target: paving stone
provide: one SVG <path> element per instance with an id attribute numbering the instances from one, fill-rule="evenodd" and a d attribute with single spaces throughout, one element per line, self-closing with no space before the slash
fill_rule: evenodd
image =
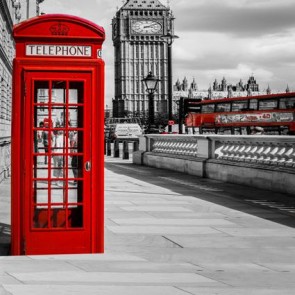
<path id="1" fill-rule="evenodd" d="M 52 284 L 48 285 L 43 284 L 41 285 L 24 285 L 20 286 L 16 285 L 4 285 L 5 290 L 12 293 L 0 293 L 2 295 L 30 295 L 35 294 L 50 295 L 54 294 L 71 295 L 75 294 L 80 295 L 80 294 L 87 295 L 113 295 L 117 294 L 124 295 L 133 295 L 137 294 L 144 295 L 167 295 L 165 294 L 174 295 L 187 295 L 187 292 L 178 288 L 171 286 L 100 286 L 74 285 L 56 285 Z"/>

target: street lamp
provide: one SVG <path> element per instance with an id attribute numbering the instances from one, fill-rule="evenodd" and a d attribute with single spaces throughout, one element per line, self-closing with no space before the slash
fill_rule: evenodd
<path id="1" fill-rule="evenodd" d="M 173 93 L 172 88 L 172 44 L 174 40 L 175 39 L 179 38 L 178 36 L 174 35 L 173 36 L 170 32 L 166 34 L 168 35 L 161 36 L 161 38 L 167 45 L 168 51 L 167 49 L 168 68 L 168 119 L 170 122 L 173 118 L 172 109 L 172 97 Z M 172 133 L 172 125 L 168 125 L 168 132 L 171 133 Z"/>
<path id="2" fill-rule="evenodd" d="M 153 75 L 152 72 L 148 72 L 150 73 L 142 80 L 145 84 L 146 88 L 147 93 L 148 91 L 149 104 L 148 102 L 149 108 L 149 128 L 147 129 L 151 129 L 151 127 L 154 123 L 154 94 L 157 88 L 158 84 L 160 80 Z"/>

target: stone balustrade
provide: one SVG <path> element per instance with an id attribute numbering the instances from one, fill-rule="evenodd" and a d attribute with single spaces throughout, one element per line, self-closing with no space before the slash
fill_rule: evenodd
<path id="1" fill-rule="evenodd" d="M 148 135 L 146 137 L 148 141 L 148 151 L 155 153 L 169 154 L 176 156 L 178 155 L 196 157 L 204 157 L 228 161 L 256 163 L 266 165 L 277 165 L 289 167 L 295 167 L 295 137 L 291 136 L 223 136 L 213 135 L 208 136 L 174 135 Z"/>
<path id="2" fill-rule="evenodd" d="M 198 142 L 196 138 L 181 138 L 175 137 L 171 138 L 165 137 L 161 137 L 157 138 L 153 138 L 151 145 L 151 151 L 157 153 L 165 153 L 175 155 L 183 155 L 196 157 L 198 154 Z"/>
<path id="3" fill-rule="evenodd" d="M 265 165 L 276 165 L 286 167 L 295 167 L 295 138 L 291 137 L 279 137 L 271 138 L 259 137 L 254 139 L 250 137 L 251 138 L 243 138 L 234 140 L 229 138 L 221 139 L 217 140 L 215 146 L 218 146 L 215 150 L 215 158 L 228 161 L 235 161 L 242 162 L 255 163 Z"/>
<path id="4" fill-rule="evenodd" d="M 133 163 L 178 171 L 184 173 L 230 182 L 254 186 L 261 188 L 295 195 L 294 179 L 295 175 L 295 136 L 281 136 L 247 135 L 242 136 L 234 135 L 145 135 L 140 138 L 139 145 L 139 151 L 133 154 Z"/>

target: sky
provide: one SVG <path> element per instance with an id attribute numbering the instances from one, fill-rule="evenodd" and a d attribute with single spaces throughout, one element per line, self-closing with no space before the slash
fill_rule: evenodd
<path id="1" fill-rule="evenodd" d="M 241 78 L 245 84 L 249 77 L 253 74 L 260 86 L 261 92 L 269 86 L 273 92 L 284 91 L 288 85 L 291 91 L 295 91 L 295 0 L 289 0 L 163 0 L 159 1 L 166 6 L 168 2 L 175 17 L 175 33 L 179 38 L 174 41 L 172 50 L 173 62 L 173 84 L 178 78 L 182 81 L 185 76 L 190 84 L 194 78 L 198 86 L 199 90 L 208 89 L 216 78 L 219 82 L 224 76 L 228 83 L 236 84 Z M 40 6 L 42 13 L 66 13 L 87 19 L 103 27 L 106 32 L 106 40 L 103 46 L 103 58 L 106 64 L 106 104 L 111 106 L 111 101 L 114 95 L 114 61 L 113 57 L 114 51 L 112 42 L 111 21 L 117 10 L 127 1 L 121 0 L 45 0 Z"/>

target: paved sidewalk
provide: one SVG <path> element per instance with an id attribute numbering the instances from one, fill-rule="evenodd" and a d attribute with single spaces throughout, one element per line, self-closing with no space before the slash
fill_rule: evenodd
<path id="1" fill-rule="evenodd" d="M 223 295 L 293 295 L 295 288 L 295 238 L 294 217 L 283 214 L 277 210 L 256 206 L 246 200 L 254 195 L 262 196 L 270 193 L 254 189 L 236 186 L 185 175 L 174 172 L 133 165 L 130 160 L 124 160 L 107 157 L 106 162 L 105 188 L 106 206 L 106 254 L 81 255 L 23 256 L 16 257 L 0 256 L 0 294 L 29 295 L 69 294 L 97 295 L 185 295 L 189 294 L 200 295 L 218 294 Z M 9 181 L 0 189 L 0 227 L 9 230 L 9 199 L 6 194 L 9 190 Z M 0 236 L 7 238 L 7 231 Z M 238 194 L 240 199 L 232 198 Z"/>

